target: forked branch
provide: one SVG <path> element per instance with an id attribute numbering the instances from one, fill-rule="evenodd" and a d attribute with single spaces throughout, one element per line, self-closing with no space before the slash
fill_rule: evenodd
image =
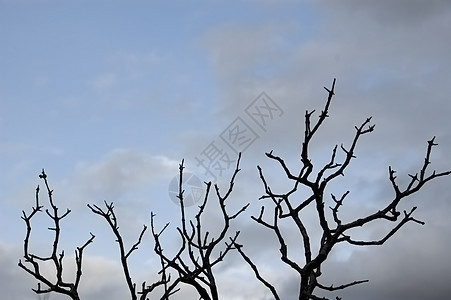
<path id="1" fill-rule="evenodd" d="M 147 229 L 147 225 L 143 225 L 143 227 L 136 242 L 131 246 L 129 250 L 126 250 L 121 233 L 120 234 L 117 218 L 114 209 L 113 203 L 109 204 L 104 200 L 105 210 L 96 205 L 87 205 L 91 210 L 94 213 L 101 216 L 106 220 L 114 235 L 119 246 L 120 258 L 123 271 L 131 299 L 134 300 L 138 299 L 138 293 L 142 300 L 146 299 L 147 295 L 154 290 L 158 286 L 167 284 L 167 279 L 164 277 L 160 280 L 148 286 L 144 281 L 141 286 L 141 291 L 137 292 L 136 289 L 136 283 L 133 282 L 130 272 L 128 261 L 129 256 L 136 250 L 137 250 Z"/>
<path id="2" fill-rule="evenodd" d="M 317 174 L 313 174 L 314 166 L 309 153 L 312 140 L 328 116 L 332 99 L 335 94 L 335 78 L 330 89 L 325 88 L 328 94 L 325 106 L 316 122 L 312 122 L 312 117 L 315 111 L 305 112 L 305 129 L 301 152 L 301 165 L 299 171 L 293 172 L 281 157 L 274 155 L 272 151 L 266 154 L 268 158 L 275 160 L 281 167 L 289 180 L 293 182 L 292 188 L 285 192 L 274 192 L 267 181 L 261 168 L 257 167 L 266 193 L 259 198 L 272 200 L 262 206 L 259 216 L 252 217 L 254 221 L 273 232 L 277 238 L 280 246 L 281 260 L 299 274 L 300 280 L 299 300 L 314 299 L 325 299 L 314 295 L 315 287 L 330 291 L 340 290 L 358 284 L 366 282 L 368 280 L 358 280 L 348 284 L 333 286 L 326 286 L 319 283 L 318 279 L 321 275 L 321 266 L 337 243 L 344 242 L 357 246 L 379 245 L 383 244 L 409 222 L 425 224 L 413 217 L 414 207 L 409 211 L 405 211 L 400 221 L 398 219 L 401 214 L 398 210 L 398 204 L 405 198 L 420 190 L 427 182 L 440 177 L 450 175 L 451 171 L 439 172 L 434 171 L 428 174 L 428 168 L 431 163 L 431 148 L 437 145 L 434 138 L 429 141 L 424 162 L 419 172 L 414 175 L 409 175 L 411 180 L 405 189 L 401 189 L 396 182 L 395 171 L 389 166 L 389 179 L 395 192 L 395 197 L 383 208 L 370 215 L 344 223 L 340 217 L 339 210 L 343 207 L 345 198 L 351 192 L 347 191 L 338 199 L 333 193 L 331 198 L 334 204 L 330 205 L 332 223 L 325 211 L 326 203 L 325 191 L 329 183 L 339 176 L 343 176 L 350 163 L 356 156 L 356 147 L 362 136 L 371 133 L 375 127 L 371 122 L 371 116 L 355 128 L 355 134 L 349 146 L 341 145 L 341 149 L 344 153 L 344 160 L 338 161 L 337 157 L 337 145 L 333 148 L 330 161 L 318 169 Z M 362 227 L 376 220 L 383 220 L 396 223 L 390 231 L 380 239 L 369 241 L 354 240 L 347 232 L 358 227 Z M 285 236 L 280 226 L 282 221 L 291 221 L 294 228 L 298 231 L 300 240 L 304 248 L 304 262 L 299 262 L 288 255 L 288 248 Z M 313 205 L 322 233 L 316 254 L 312 253 L 311 240 L 306 226 L 301 217 L 301 212 L 306 208 Z M 249 257 L 245 255 L 241 245 L 236 245 L 240 254 L 249 265 L 258 279 L 276 295 L 277 293 L 272 285 L 262 278 L 256 266 Z M 301 199 L 292 197 L 301 188 L 306 195 Z M 265 208 L 271 207 L 269 217 L 265 216 Z"/>
<path id="3" fill-rule="evenodd" d="M 71 212 L 68 208 L 65 213 L 61 215 L 58 214 L 58 208 L 54 202 L 53 197 L 53 190 L 50 189 L 47 178 L 47 175 L 43 169 L 39 177 L 44 181 L 49 199 L 50 209 L 46 209 L 46 213 L 53 222 L 53 227 L 48 229 L 54 233 L 51 255 L 45 257 L 39 256 L 30 252 L 31 220 L 38 212 L 42 212 L 43 205 L 39 204 L 39 194 L 40 190 L 39 185 L 36 189 L 36 202 L 29 216 L 22 210 L 22 218 L 27 226 L 24 242 L 24 264 L 20 259 L 17 265 L 38 280 L 38 285 L 37 289 L 33 289 L 34 293 L 41 294 L 53 292 L 66 295 L 75 300 L 79 300 L 78 288 L 82 274 L 82 268 L 83 252 L 86 247 L 94 240 L 95 236 L 91 233 L 91 237 L 80 247 L 75 250 L 76 273 L 74 282 L 67 282 L 63 280 L 63 268 L 64 250 L 59 253 L 59 245 L 61 230 L 60 221 L 67 216 Z M 56 280 L 51 279 L 42 274 L 40 267 L 42 263 L 48 261 L 52 262 L 55 269 L 56 276 Z M 45 287 L 41 287 L 41 283 L 45 285 Z M 31 266 L 26 265 L 28 262 Z"/>
<path id="4" fill-rule="evenodd" d="M 206 187 L 205 197 L 199 207 L 198 211 L 193 220 L 188 220 L 186 215 L 184 197 L 183 181 L 184 161 L 179 165 L 179 191 L 178 196 L 180 208 L 181 220 L 181 226 L 177 228 L 181 241 L 180 249 L 172 256 L 167 255 L 163 250 L 161 242 L 161 235 L 168 224 L 161 230 L 157 232 L 154 226 L 154 214 L 152 214 L 151 226 L 155 242 L 154 252 L 160 257 L 162 267 L 161 274 L 166 277 L 170 270 L 175 271 L 176 279 L 169 285 L 168 285 L 163 298 L 165 299 L 178 290 L 179 283 L 184 283 L 193 287 L 201 298 L 207 300 L 215 300 L 219 299 L 219 294 L 213 267 L 222 262 L 228 253 L 236 248 L 236 242 L 240 232 L 238 231 L 231 235 L 229 234 L 230 222 L 246 210 L 249 204 L 245 205 L 235 212 L 231 213 L 227 210 L 226 203 L 233 189 L 236 176 L 240 170 L 239 165 L 242 154 L 239 154 L 235 170 L 232 176 L 225 194 L 221 194 L 218 185 L 214 185 L 217 200 L 223 223 L 219 233 L 214 236 L 204 228 L 202 221 L 210 195 L 211 187 L 211 182 L 205 183 Z M 220 243 L 225 245 L 222 250 L 218 250 Z M 224 242 L 227 235 L 231 242 Z"/>

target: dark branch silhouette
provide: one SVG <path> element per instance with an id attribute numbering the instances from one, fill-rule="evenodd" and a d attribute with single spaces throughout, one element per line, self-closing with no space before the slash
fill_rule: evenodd
<path id="1" fill-rule="evenodd" d="M 301 153 L 301 168 L 297 173 L 293 173 L 283 159 L 270 152 L 266 153 L 267 157 L 278 162 L 289 180 L 293 182 L 292 190 L 282 193 L 273 192 L 268 183 L 261 168 L 257 167 L 266 193 L 259 199 L 272 201 L 263 205 L 259 215 L 251 218 L 257 223 L 274 232 L 280 246 L 281 260 L 299 274 L 299 300 L 316 299 L 326 299 L 315 296 L 313 292 L 317 288 L 329 291 L 335 291 L 366 282 L 369 280 L 359 280 L 336 286 L 332 285 L 328 286 L 321 284 L 318 280 L 321 275 L 321 267 L 335 245 L 343 242 L 359 246 L 380 245 L 384 243 L 398 231 L 402 226 L 411 221 L 422 225 L 425 223 L 416 219 L 412 215 L 417 207 L 413 207 L 410 211 L 404 211 L 403 216 L 398 210 L 398 204 L 405 198 L 420 190 L 425 183 L 439 177 L 450 175 L 451 171 L 438 173 L 434 171 L 428 175 L 432 147 L 437 145 L 434 138 L 428 142 L 425 160 L 423 165 L 418 174 L 410 175 L 411 181 L 405 189 L 401 189 L 396 182 L 395 171 L 389 166 L 389 179 L 395 191 L 395 197 L 383 208 L 367 216 L 345 223 L 340 219 L 339 212 L 349 191 L 345 192 L 338 200 L 334 194 L 330 195 L 334 205 L 328 207 L 332 214 L 332 220 L 326 219 L 326 198 L 325 191 L 327 186 L 331 181 L 339 176 L 343 176 L 345 170 L 355 156 L 356 147 L 361 137 L 373 131 L 376 125 L 371 125 L 371 117 L 366 119 L 361 125 L 355 127 L 356 132 L 350 145 L 346 147 L 342 144 L 340 148 L 344 153 L 344 159 L 338 163 L 336 157 L 338 146 L 333 148 L 330 160 L 327 164 L 318 169 L 318 173 L 313 173 L 314 166 L 309 154 L 310 144 L 314 136 L 329 115 L 329 108 L 334 95 L 335 83 L 335 78 L 331 89 L 325 88 L 328 93 L 328 97 L 324 108 L 320 114 L 317 122 L 313 124 L 311 118 L 314 112 L 305 112 L 305 129 Z M 362 241 L 353 239 L 347 232 L 358 227 L 362 227 L 376 220 L 384 220 L 395 223 L 391 230 L 383 237 L 377 240 Z M 299 262 L 289 257 L 286 239 L 280 228 L 280 222 L 287 219 L 292 220 L 292 225 L 299 231 L 299 238 L 303 243 L 304 261 Z M 318 253 L 312 253 L 311 239 L 305 224 L 301 217 L 301 211 L 312 204 L 316 210 L 316 214 L 322 233 Z M 275 299 L 279 299 L 274 286 L 261 277 L 256 264 L 244 253 L 243 248 L 235 242 L 235 246 L 254 272 L 258 280 L 270 289 Z M 310 192 L 309 196 L 302 201 L 294 200 L 291 196 L 301 188 Z M 268 207 L 272 211 L 268 218 L 265 212 Z"/>
<path id="2" fill-rule="evenodd" d="M 34 293 L 41 294 L 54 292 L 66 295 L 75 300 L 79 299 L 78 289 L 82 273 L 82 265 L 83 251 L 93 240 L 95 236 L 91 232 L 91 237 L 80 247 L 75 250 L 76 273 L 74 282 L 67 282 L 63 281 L 63 266 L 64 250 L 59 252 L 58 248 L 60 239 L 61 228 L 60 227 L 60 221 L 68 215 L 71 211 L 68 209 L 61 215 L 58 214 L 58 207 L 54 204 L 53 197 L 53 191 L 49 186 L 46 174 L 43 169 L 39 177 L 44 180 L 51 209 L 45 209 L 47 216 L 53 220 L 54 227 L 47 228 L 54 232 L 54 237 L 52 249 L 50 256 L 45 257 L 39 256 L 30 252 L 30 238 L 32 229 L 31 224 L 31 220 L 38 212 L 42 212 L 44 206 L 39 204 L 39 194 L 40 190 L 39 185 L 36 189 L 36 203 L 29 215 L 22 211 L 23 215 L 22 218 L 25 222 L 27 227 L 26 234 L 24 241 L 24 262 L 32 265 L 28 266 L 19 260 L 19 266 L 38 280 L 38 285 L 37 289 L 33 289 Z M 56 281 L 48 278 L 42 273 L 40 267 L 42 262 L 52 261 L 56 274 Z M 42 282 L 46 287 L 41 287 Z"/>
<path id="3" fill-rule="evenodd" d="M 129 268 L 128 263 L 128 259 L 133 251 L 137 250 L 147 229 L 147 225 L 144 225 L 136 243 L 132 245 L 130 249 L 127 252 L 124 245 L 123 239 L 119 231 L 119 227 L 116 216 L 114 211 L 114 207 L 113 203 L 108 204 L 106 201 L 104 202 L 106 209 L 104 210 L 96 205 L 87 205 L 93 213 L 97 214 L 103 217 L 107 222 L 114 234 L 119 247 L 121 264 L 123 269 L 124 276 L 130 293 L 130 299 L 134 300 L 138 300 L 138 294 L 140 295 L 139 299 L 145 300 L 148 294 L 152 292 L 155 288 L 161 285 L 166 285 L 168 281 L 164 276 L 162 279 L 150 285 L 146 285 L 146 282 L 142 282 L 141 291 L 137 292 L 136 289 L 136 283 L 134 283 L 131 277 Z"/>
<path id="4" fill-rule="evenodd" d="M 178 290 L 180 283 L 186 284 L 191 286 L 198 292 L 200 299 L 211 300 L 215 300 L 219 299 L 218 289 L 213 267 L 220 263 L 229 252 L 235 248 L 235 244 L 240 232 L 238 231 L 229 237 L 230 242 L 225 242 L 225 239 L 229 233 L 230 221 L 234 219 L 247 208 L 249 204 L 244 205 L 242 208 L 233 214 L 229 213 L 226 208 L 226 201 L 232 192 L 236 176 L 240 170 L 239 165 L 241 154 L 239 154 L 236 167 L 229 184 L 229 188 L 224 195 L 221 195 L 219 187 L 215 185 L 216 196 L 222 216 L 223 225 L 219 233 L 215 236 L 211 236 L 209 231 L 202 227 L 202 217 L 206 207 L 210 194 L 211 186 L 211 182 L 206 183 L 206 194 L 202 203 L 194 219 L 188 221 L 186 217 L 184 201 L 183 179 L 184 161 L 179 165 L 179 192 L 178 197 L 180 205 L 181 221 L 181 227 L 177 227 L 181 241 L 180 247 L 176 254 L 172 257 L 168 256 L 163 250 L 160 239 L 162 232 L 167 228 L 168 224 L 159 232 L 157 233 L 154 226 L 154 220 L 155 214 L 152 213 L 152 230 L 155 242 L 155 252 L 160 258 L 164 265 L 162 272 L 167 273 L 171 269 L 176 271 L 177 277 L 167 288 L 164 299 L 167 299 L 174 292 Z M 222 242 L 225 246 L 215 257 L 214 252 Z"/>

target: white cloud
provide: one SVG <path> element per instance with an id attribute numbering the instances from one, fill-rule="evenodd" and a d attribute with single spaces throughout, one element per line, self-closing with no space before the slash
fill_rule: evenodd
<path id="1" fill-rule="evenodd" d="M 115 195 L 115 198 L 119 197 L 128 191 L 132 190 L 141 186 L 146 185 L 155 180 L 168 179 L 172 177 L 177 169 L 179 162 L 164 156 L 152 156 L 129 149 L 114 149 L 101 158 L 97 163 L 87 162 L 80 162 L 76 167 L 74 178 L 75 184 L 82 193 L 95 197 L 100 194 L 104 197 Z"/>

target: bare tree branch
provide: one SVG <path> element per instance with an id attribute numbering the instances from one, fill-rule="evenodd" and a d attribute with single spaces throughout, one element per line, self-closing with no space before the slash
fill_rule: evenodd
<path id="1" fill-rule="evenodd" d="M 167 284 L 168 279 L 165 277 L 149 286 L 143 281 L 142 286 L 140 293 L 136 291 L 136 283 L 134 283 L 131 277 L 128 263 L 128 259 L 133 251 L 137 250 L 147 229 L 147 225 L 143 225 L 143 228 L 140 233 L 136 243 L 132 245 L 128 251 L 125 248 L 122 236 L 120 232 L 119 233 L 119 228 L 116 215 L 114 211 L 114 207 L 113 203 L 108 204 L 105 200 L 104 202 L 105 206 L 105 210 L 96 205 L 91 206 L 90 204 L 87 205 L 91 210 L 94 213 L 101 216 L 106 220 L 114 234 L 119 247 L 121 264 L 125 278 L 130 294 L 132 300 L 138 299 L 138 294 L 141 295 L 139 299 L 146 300 L 147 295 L 154 290 L 158 286 Z"/>
<path id="2" fill-rule="evenodd" d="M 79 300 L 78 288 L 82 274 L 82 261 L 84 249 L 92 242 L 95 237 L 92 233 L 90 238 L 80 247 L 75 250 L 76 273 L 74 283 L 63 281 L 63 266 L 64 250 L 59 253 L 58 249 L 59 245 L 61 229 L 59 222 L 71 212 L 68 208 L 65 213 L 61 215 L 58 214 L 58 208 L 54 202 L 53 197 L 53 190 L 50 189 L 47 178 L 47 175 L 43 169 L 39 177 L 44 181 L 46 188 L 51 209 L 46 209 L 46 213 L 53 222 L 54 226 L 48 229 L 54 232 L 54 236 L 51 254 L 47 257 L 43 257 L 30 253 L 31 220 L 38 212 L 42 212 L 43 206 L 39 204 L 39 194 L 40 190 L 39 185 L 36 189 L 36 202 L 34 207 L 32 207 L 32 212 L 28 215 L 22 210 L 22 218 L 26 224 L 27 229 L 24 241 L 24 257 L 25 263 L 31 264 L 30 268 L 19 260 L 18 266 L 33 276 L 38 280 L 38 288 L 33 290 L 36 294 L 43 294 L 53 292 L 66 295 L 72 299 Z M 40 270 L 40 263 L 50 261 L 54 264 L 56 275 L 56 281 L 46 277 Z M 46 288 L 41 288 L 41 283 L 45 284 Z"/>
<path id="3" fill-rule="evenodd" d="M 244 260 L 249 264 L 255 275 L 257 279 L 265 285 L 271 292 L 275 300 L 280 300 L 280 298 L 274 286 L 271 284 L 261 276 L 256 265 L 252 262 L 251 258 L 250 258 L 244 253 L 242 249 L 242 245 L 232 241 L 233 242 L 235 247 Z"/>
<path id="4" fill-rule="evenodd" d="M 346 147 L 342 144 L 341 149 L 344 153 L 343 161 L 337 161 L 337 145 L 333 148 L 330 161 L 320 168 L 317 174 L 313 175 L 314 166 L 309 154 L 310 144 L 314 136 L 329 115 L 329 109 L 334 92 L 336 82 L 334 78 L 331 89 L 325 88 L 328 94 L 325 106 L 316 123 L 312 122 L 313 111 L 305 113 L 305 130 L 301 153 L 301 161 L 302 165 L 297 175 L 291 171 L 283 159 L 270 152 L 266 154 L 268 158 L 275 160 L 281 167 L 289 180 L 293 181 L 293 187 L 286 192 L 273 192 L 263 173 L 261 168 L 257 166 L 265 192 L 261 200 L 269 199 L 272 201 L 263 205 L 258 217 L 253 216 L 252 219 L 275 234 L 280 246 L 281 260 L 299 274 L 300 282 L 299 299 L 327 299 L 315 296 L 313 292 L 317 288 L 333 291 L 345 288 L 368 281 L 360 280 L 347 284 L 327 287 L 320 284 L 317 279 L 321 276 L 321 267 L 336 243 L 345 242 L 354 245 L 363 246 L 383 244 L 408 222 L 414 222 L 422 225 L 425 223 L 413 217 L 414 207 L 409 211 L 404 211 L 404 217 L 398 220 L 401 214 L 398 210 L 398 204 L 405 198 L 420 190 L 426 182 L 439 177 L 450 175 L 451 171 L 428 173 L 432 148 L 436 146 L 435 137 L 429 141 L 423 165 L 418 173 L 410 176 L 411 180 L 405 189 L 401 189 L 396 182 L 395 171 L 389 166 L 389 179 L 395 192 L 395 196 L 384 208 L 364 217 L 344 223 L 339 215 L 339 210 L 343 205 L 344 200 L 350 192 L 346 191 L 339 200 L 332 194 L 333 206 L 329 206 L 332 212 L 332 223 L 328 220 L 325 209 L 325 190 L 329 183 L 339 176 L 343 176 L 352 159 L 356 157 L 356 147 L 361 137 L 373 131 L 376 126 L 371 124 L 371 116 L 355 128 L 355 133 L 350 145 Z M 385 220 L 391 222 L 397 222 L 387 234 L 378 240 L 366 241 L 354 240 L 347 232 L 351 229 L 364 226 L 376 220 Z M 288 256 L 286 241 L 278 223 L 283 220 L 291 220 L 297 229 L 304 248 L 304 262 L 298 262 Z M 301 211 L 313 204 L 322 233 L 317 253 L 312 254 L 311 241 L 308 231 L 300 215 Z M 245 255 L 240 246 L 238 250 L 244 259 L 250 266 L 257 278 L 261 282 L 272 291 L 274 286 L 262 279 L 255 264 Z M 298 189 L 303 189 L 311 194 L 300 201 L 291 197 Z M 265 207 L 273 206 L 271 222 L 264 220 Z"/>
<path id="5" fill-rule="evenodd" d="M 181 227 L 177 228 L 181 240 L 181 244 L 179 249 L 175 255 L 171 257 L 165 254 L 161 245 L 160 237 L 163 231 L 167 228 L 168 224 L 161 231 L 157 233 L 153 222 L 154 214 L 152 214 L 152 230 L 155 242 L 154 252 L 160 257 L 162 264 L 162 274 L 167 274 L 169 269 L 176 271 L 177 278 L 166 288 L 165 297 L 167 297 L 178 289 L 179 283 L 184 283 L 193 287 L 197 292 L 201 299 L 210 300 L 215 300 L 219 299 L 218 289 L 214 272 L 213 267 L 220 263 L 231 250 L 235 249 L 236 241 L 239 235 L 239 231 L 229 237 L 231 243 L 225 243 L 224 239 L 229 235 L 230 221 L 234 219 L 244 212 L 249 205 L 248 203 L 234 213 L 229 213 L 226 207 L 226 202 L 230 195 L 233 189 L 236 176 L 240 170 L 239 165 L 242 154 L 239 154 L 236 167 L 229 183 L 229 186 L 224 195 L 221 194 L 218 184 L 214 186 L 219 207 L 222 217 L 223 225 L 219 232 L 216 236 L 212 236 L 209 231 L 205 231 L 202 225 L 202 217 L 205 212 L 211 189 L 211 182 L 206 183 L 206 193 L 197 213 L 193 220 L 187 220 L 186 216 L 184 199 L 183 180 L 184 160 L 179 166 L 179 192 L 178 197 L 180 206 L 181 222 Z M 226 246 L 215 256 L 214 254 L 221 242 Z"/>
<path id="6" fill-rule="evenodd" d="M 351 286 L 363 283 L 369 282 L 369 280 L 360 280 L 356 281 L 353 281 L 353 282 L 337 286 L 329 285 L 331 286 L 325 286 L 319 283 L 317 283 L 317 286 L 322 289 L 329 291 L 334 291 L 344 289 Z"/>

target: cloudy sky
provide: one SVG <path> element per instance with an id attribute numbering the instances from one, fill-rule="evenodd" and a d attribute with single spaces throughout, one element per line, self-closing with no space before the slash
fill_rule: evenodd
<path id="1" fill-rule="evenodd" d="M 118 261 L 118 250 L 106 223 L 86 207 L 88 203 L 101 205 L 104 200 L 115 203 L 121 230 L 128 245 L 133 244 L 143 224 L 149 224 L 150 211 L 156 212 L 157 227 L 171 222 L 164 236 L 168 249 L 177 244 L 178 206 L 170 199 L 171 181 L 177 173 L 178 164 L 184 157 L 187 170 L 200 180 L 214 180 L 223 190 L 232 172 L 237 150 L 243 152 L 242 168 L 228 206 L 232 211 L 249 202 L 252 206 L 235 223 L 247 252 L 278 289 L 283 299 L 295 299 L 298 287 L 297 275 L 277 260 L 278 248 L 271 234 L 250 221 L 250 215 L 258 213 L 261 203 L 256 200 L 264 193 L 255 165 L 261 164 L 274 190 L 286 188 L 287 183 L 277 165 L 265 158 L 264 153 L 270 151 L 285 158 L 292 170 L 298 168 L 305 110 L 322 110 L 326 96 L 323 86 L 329 86 L 337 77 L 336 92 L 329 117 L 312 145 L 312 160 L 318 167 L 329 160 L 331 149 L 337 144 L 349 145 L 356 126 L 372 115 L 377 130 L 363 137 L 357 149 L 357 158 L 341 180 L 327 191 L 338 195 L 351 190 L 342 211 L 345 218 L 357 218 L 383 207 L 394 195 L 388 179 L 388 164 L 396 170 L 401 187 L 422 166 L 428 140 L 434 136 L 439 144 L 433 151 L 431 170 L 443 171 L 451 168 L 451 100 L 451 2 L 410 0 L 388 1 L 289 1 L 257 0 L 223 1 L 114 1 L 0 0 L 0 196 L 2 207 L 0 222 L 0 291 L 4 299 L 40 299 L 31 290 L 37 283 L 16 265 L 22 254 L 25 225 L 20 218 L 22 209 L 30 212 L 42 167 L 46 170 L 56 203 L 64 210 L 69 207 L 73 211 L 63 222 L 61 246 L 66 252 L 68 278 L 72 277 L 71 253 L 94 233 L 97 238 L 86 249 L 80 293 L 83 299 L 127 299 L 127 292 Z M 451 198 L 448 188 L 451 178 L 440 178 L 406 201 L 403 209 L 419 206 L 414 216 L 425 222 L 426 226 L 410 223 L 383 246 L 367 248 L 342 247 L 333 251 L 323 271 L 323 285 L 341 284 L 360 279 L 370 279 L 369 283 L 325 296 L 347 299 L 445 299 L 450 294 Z M 222 299 L 270 299 L 267 290 L 255 280 L 247 267 L 237 256 L 232 255 L 217 269 Z M 137 283 L 154 280 L 159 261 L 152 254 L 153 241 L 149 233 L 132 259 L 132 272 Z M 32 247 L 37 253 L 49 253 L 52 241 L 45 213 L 34 219 Z M 355 234 L 361 238 L 378 238 L 390 229 L 389 224 L 381 223 Z M 257 119 L 252 113 L 264 104 L 272 109 L 270 117 Z M 218 220 L 214 210 L 206 215 L 205 226 L 214 230 Z M 286 223 L 294 257 L 299 250 L 295 235 Z M 238 128 L 245 128 L 247 136 L 234 139 L 229 133 Z M 174 298 L 187 299 L 191 290 L 180 291 Z M 313 215 L 306 215 L 307 223 L 315 228 L 317 222 Z M 209 160 L 213 152 L 221 155 L 213 162 Z M 52 294 L 49 299 L 66 299 Z M 194 214 L 195 205 L 187 210 Z"/>

